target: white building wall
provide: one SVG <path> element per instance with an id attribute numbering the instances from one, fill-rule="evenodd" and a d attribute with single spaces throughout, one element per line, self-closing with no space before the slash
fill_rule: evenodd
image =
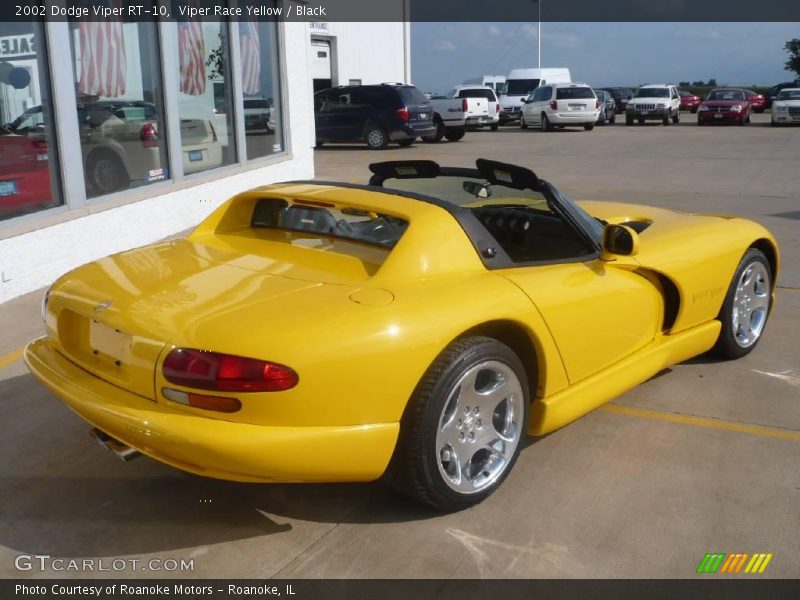
<path id="1" fill-rule="evenodd" d="M 278 181 L 312 178 L 314 174 L 313 151 L 313 113 L 311 80 L 308 70 L 308 23 L 285 23 L 283 27 L 285 44 L 283 48 L 288 73 L 283 83 L 287 88 L 288 123 L 285 132 L 291 155 L 284 161 L 160 195 L 120 207 L 106 210 L 17 236 L 0 240 L 0 303 L 47 285 L 66 272 L 80 265 L 107 255 L 150 243 L 195 226 L 232 195 L 256 186 Z"/>
<path id="2" fill-rule="evenodd" d="M 385 82 L 396 82 L 407 83 L 410 55 L 410 48 L 406 38 L 407 32 L 406 24 L 402 22 L 380 22 L 370 23 L 348 22 L 329 22 L 328 27 L 328 35 L 335 38 L 336 49 L 334 58 L 336 65 L 335 84 L 347 85 L 350 79 L 360 79 L 362 84 L 377 84 Z M 315 31 L 311 30 L 309 37 L 317 37 Z"/>

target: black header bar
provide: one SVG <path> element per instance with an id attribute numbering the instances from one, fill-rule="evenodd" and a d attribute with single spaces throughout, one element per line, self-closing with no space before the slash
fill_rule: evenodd
<path id="1" fill-rule="evenodd" d="M 651 0 L 614 0 L 607 2 L 592 0 L 225 0 L 1 0 L 0 5 L 0 21 L 28 21 L 41 18 L 52 20 L 112 20 L 137 21 L 201 19 L 219 21 L 227 18 L 235 20 L 269 20 L 313 22 L 367 22 L 390 21 L 431 22 L 534 22 L 538 20 L 554 22 L 800 22 L 800 2 L 793 0 Z"/>

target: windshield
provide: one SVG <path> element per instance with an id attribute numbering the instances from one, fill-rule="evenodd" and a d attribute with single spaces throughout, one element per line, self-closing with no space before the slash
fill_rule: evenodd
<path id="1" fill-rule="evenodd" d="M 567 88 L 557 88 L 556 95 L 556 99 L 594 99 L 595 95 L 591 89 L 587 87 L 571 87 Z"/>
<path id="2" fill-rule="evenodd" d="M 785 90 L 781 91 L 777 97 L 778 100 L 800 100 L 800 88 L 795 90 Z"/>
<path id="3" fill-rule="evenodd" d="M 721 101 L 732 100 L 736 101 L 740 100 L 744 100 L 744 95 L 742 91 L 736 90 L 715 90 L 710 92 L 706 100 L 713 101 Z"/>
<path id="4" fill-rule="evenodd" d="M 526 95 L 537 88 L 539 87 L 540 79 L 515 79 L 513 80 L 508 80 L 503 89 L 503 93 L 506 95 Z"/>
<path id="5" fill-rule="evenodd" d="M 607 88 L 607 92 L 608 91 L 615 97 L 619 97 L 623 96 L 628 97 L 632 97 L 633 93 L 630 89 L 626 88 L 616 87 L 614 88 Z"/>
<path id="6" fill-rule="evenodd" d="M 640 98 L 668 98 L 670 94 L 667 88 L 641 88 L 636 93 L 635 97 Z"/>

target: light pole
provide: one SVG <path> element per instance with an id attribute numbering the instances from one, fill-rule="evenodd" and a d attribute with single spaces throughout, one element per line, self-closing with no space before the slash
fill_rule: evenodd
<path id="1" fill-rule="evenodd" d="M 537 60 L 538 68 L 541 69 L 541 47 L 542 43 L 541 32 L 541 10 L 542 0 L 530 0 L 537 5 L 537 43 L 538 47 L 537 52 Z"/>

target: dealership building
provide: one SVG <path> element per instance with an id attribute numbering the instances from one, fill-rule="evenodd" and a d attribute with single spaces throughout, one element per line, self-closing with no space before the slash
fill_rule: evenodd
<path id="1" fill-rule="evenodd" d="M 45 286 L 70 269 L 96 258 L 162 239 L 192 227 L 233 194 L 265 183 L 314 177 L 314 130 L 313 91 L 331 86 L 410 81 L 409 23 L 273 22 L 200 21 L 194 22 L 95 22 L 33 21 L 25 23 L 0 23 L 0 302 Z"/>

